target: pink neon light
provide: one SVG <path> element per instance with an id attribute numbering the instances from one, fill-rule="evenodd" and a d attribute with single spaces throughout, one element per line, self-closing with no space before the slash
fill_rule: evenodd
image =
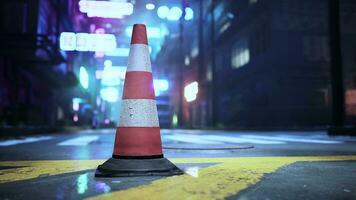
<path id="1" fill-rule="evenodd" d="M 131 15 L 133 12 L 133 6 L 131 3 L 127 2 L 121 2 L 101 1 L 86 0 L 83 0 L 79 1 L 79 8 L 80 12 L 87 13 L 88 17 L 92 17 L 113 18 L 121 18 L 125 15 Z"/>

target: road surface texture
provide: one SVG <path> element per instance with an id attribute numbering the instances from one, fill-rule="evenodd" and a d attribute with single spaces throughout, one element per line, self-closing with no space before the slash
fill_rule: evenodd
<path id="1" fill-rule="evenodd" d="M 167 177 L 94 178 L 94 172 L 97 166 L 102 163 L 112 155 L 115 133 L 115 129 L 103 129 L 101 130 L 88 130 L 71 133 L 32 136 L 13 139 L 0 140 L 0 199 L 205 199 L 239 199 L 243 200 L 252 199 L 356 199 L 356 138 L 348 137 L 328 137 L 324 131 L 303 132 L 291 131 L 270 132 L 236 131 L 178 130 L 161 130 L 165 156 L 186 172 L 184 175 Z"/>

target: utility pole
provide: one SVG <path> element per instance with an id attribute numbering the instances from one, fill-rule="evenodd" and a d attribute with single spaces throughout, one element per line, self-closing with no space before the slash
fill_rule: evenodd
<path id="1" fill-rule="evenodd" d="M 204 58 L 205 60 L 204 55 L 205 51 L 204 50 L 204 19 L 203 12 L 204 14 L 203 5 L 203 0 L 199 0 L 199 10 L 198 29 L 198 40 L 199 48 L 198 67 L 198 81 L 201 86 L 199 87 L 203 88 L 204 87 L 205 88 L 206 86 L 202 84 L 204 81 Z M 202 112 L 203 109 L 200 108 L 200 103 L 199 102 L 196 104 L 198 107 L 197 111 L 198 113 L 199 122 L 199 126 L 201 126 L 205 123 L 202 122 L 206 120 L 207 119 L 203 119 Z M 198 101 L 204 98 L 199 98 L 199 97 L 203 96 L 200 94 L 202 93 L 198 94 L 198 100 Z"/>
<path id="2" fill-rule="evenodd" d="M 214 128 L 217 124 L 217 114 L 218 116 L 217 109 L 217 97 L 216 99 L 217 93 L 217 80 L 216 75 L 215 56 L 215 12 L 214 14 L 215 6 L 215 0 L 212 0 L 210 9 L 212 21 L 211 22 L 211 68 L 212 80 L 210 88 L 211 90 L 211 101 L 212 107 L 211 105 L 212 110 L 211 115 L 211 124 Z"/>
<path id="3" fill-rule="evenodd" d="M 340 28 L 339 5 L 339 0 L 329 0 L 329 39 L 330 45 L 331 65 L 331 69 L 330 73 L 331 77 L 332 99 L 332 125 L 336 127 L 340 127 L 344 126 L 345 110 L 344 96 L 343 75 L 343 70 L 340 40 Z"/>
<path id="4" fill-rule="evenodd" d="M 334 135 L 346 134 L 347 135 L 353 134 L 354 136 L 356 133 L 356 127 L 345 127 L 345 103 L 343 79 L 343 67 L 341 50 L 340 27 L 340 0 L 328 0 L 329 20 L 329 32 L 330 54 L 331 56 L 330 69 L 332 96 L 332 127 L 328 131 L 329 134 Z"/>
<path id="5" fill-rule="evenodd" d="M 177 69 L 178 77 L 178 95 L 179 103 L 178 101 L 179 106 L 178 119 L 178 126 L 181 127 L 184 125 L 183 120 L 183 109 L 184 91 L 183 93 L 184 88 L 183 83 L 184 85 L 183 77 L 184 57 L 184 35 L 183 37 L 184 31 L 184 20 L 185 14 L 186 0 L 182 0 L 181 6 L 182 10 L 182 15 L 179 22 L 179 52 L 178 71 Z"/>

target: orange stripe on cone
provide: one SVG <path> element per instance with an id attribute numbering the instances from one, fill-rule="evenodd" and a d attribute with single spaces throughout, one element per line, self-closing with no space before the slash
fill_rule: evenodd
<path id="1" fill-rule="evenodd" d="M 152 73 L 148 72 L 131 71 L 126 73 L 124 86 L 123 99 L 155 99 L 154 89 L 153 86 L 153 82 Z"/>
<path id="2" fill-rule="evenodd" d="M 143 156 L 162 155 L 162 148 L 160 134 L 160 127 L 118 127 L 116 133 L 116 137 L 114 151 L 114 155 L 125 156 Z"/>

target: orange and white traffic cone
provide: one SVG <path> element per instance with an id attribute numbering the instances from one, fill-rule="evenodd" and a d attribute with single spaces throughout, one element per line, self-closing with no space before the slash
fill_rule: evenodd
<path id="1" fill-rule="evenodd" d="M 113 156 L 97 168 L 95 176 L 98 177 L 144 176 L 149 175 L 178 175 L 184 173 L 167 159 L 163 157 L 157 109 L 153 84 L 153 80 L 147 40 L 146 27 L 142 24 L 135 24 L 133 28 L 130 51 L 128 60 L 128 64 L 125 78 L 124 89 L 121 107 L 120 117 L 118 126 L 116 130 L 116 136 Z"/>

